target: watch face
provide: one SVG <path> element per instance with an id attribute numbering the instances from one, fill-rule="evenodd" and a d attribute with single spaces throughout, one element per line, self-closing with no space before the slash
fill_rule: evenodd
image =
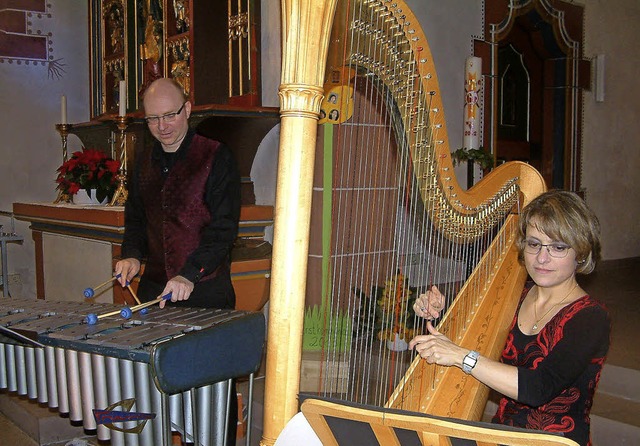
<path id="1" fill-rule="evenodd" d="M 475 366 L 477 362 L 478 353 L 474 351 L 472 351 L 464 357 L 463 362 L 463 371 L 468 374 Z"/>

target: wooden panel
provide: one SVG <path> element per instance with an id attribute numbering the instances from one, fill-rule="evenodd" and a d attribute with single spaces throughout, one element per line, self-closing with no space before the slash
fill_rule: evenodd
<path id="1" fill-rule="evenodd" d="M 96 206 L 88 207 L 69 204 L 33 203 L 13 203 L 13 212 L 17 219 L 33 221 L 48 220 L 64 221 L 116 227 L 124 227 L 124 207 Z"/>
<path id="2" fill-rule="evenodd" d="M 124 208 L 120 206 L 81 206 L 70 204 L 33 203 L 13 203 L 13 213 L 17 219 L 35 222 L 63 222 L 70 226 L 105 227 L 114 231 L 124 233 Z M 241 206 L 240 219 L 241 225 L 253 222 L 263 222 L 268 225 L 273 218 L 273 210 L 272 206 L 253 205 Z"/>
<path id="3" fill-rule="evenodd" d="M 43 249 L 42 232 L 38 231 L 32 231 L 32 239 L 34 240 L 35 250 L 35 260 L 36 282 L 36 295 L 38 299 L 44 299 L 45 297 L 44 275 L 43 254 Z"/>
<path id="4" fill-rule="evenodd" d="M 384 433 L 385 438 L 379 445 L 400 444 L 384 432 L 396 428 L 411 430 L 415 431 L 421 439 L 423 445 L 437 445 L 441 446 L 453 444 L 451 439 L 466 440 L 465 444 L 477 444 L 487 446 L 509 445 L 514 446 L 550 446 L 554 445 L 577 446 L 577 443 L 558 434 L 516 428 L 488 423 L 462 421 L 457 419 L 436 417 L 412 412 L 396 411 L 371 406 L 345 405 L 319 399 L 305 399 L 301 406 L 302 411 L 323 444 L 338 444 L 334 439 L 334 434 L 325 418 L 331 417 L 354 422 L 354 427 L 358 423 L 369 423 L 376 433 Z M 351 436 L 352 444 L 360 444 L 357 437 Z M 357 430 L 353 429 L 352 434 L 356 435 Z"/>
<path id="5" fill-rule="evenodd" d="M 235 261 L 231 263 L 231 274 L 232 282 L 236 295 L 236 310 L 260 311 L 269 299 L 271 261 L 270 257 L 256 260 Z"/>

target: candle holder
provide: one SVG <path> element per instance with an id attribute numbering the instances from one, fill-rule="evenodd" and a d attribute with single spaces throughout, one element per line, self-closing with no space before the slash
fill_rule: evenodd
<path id="1" fill-rule="evenodd" d="M 127 169 L 127 139 L 126 130 L 131 120 L 126 116 L 117 116 L 115 120 L 118 131 L 119 145 L 119 150 L 120 166 L 117 177 L 118 185 L 109 205 L 112 206 L 123 206 L 128 198 L 128 191 L 126 187 Z"/>
<path id="2" fill-rule="evenodd" d="M 73 125 L 66 123 L 63 124 L 56 124 L 55 127 L 59 133 L 61 137 L 62 145 L 62 157 L 63 165 L 68 159 L 68 135 Z M 72 201 L 71 197 L 67 192 L 59 191 L 57 197 L 53 203 L 56 204 L 61 202 L 65 203 L 69 203 Z"/>

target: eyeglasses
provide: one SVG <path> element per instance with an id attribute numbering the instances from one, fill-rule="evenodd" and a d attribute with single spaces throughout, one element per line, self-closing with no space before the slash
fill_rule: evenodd
<path id="1" fill-rule="evenodd" d="M 536 255 L 540 253 L 542 247 L 546 247 L 548 253 L 551 257 L 558 258 L 562 258 L 566 257 L 571 247 L 563 243 L 557 242 L 547 244 L 543 244 L 539 241 L 534 239 L 524 239 L 524 251 L 529 254 Z"/>
<path id="2" fill-rule="evenodd" d="M 176 120 L 176 117 L 181 113 L 186 103 L 185 101 L 177 112 L 169 113 L 159 116 L 152 116 L 144 117 L 148 125 L 159 125 L 160 120 L 166 123 L 170 123 Z"/>

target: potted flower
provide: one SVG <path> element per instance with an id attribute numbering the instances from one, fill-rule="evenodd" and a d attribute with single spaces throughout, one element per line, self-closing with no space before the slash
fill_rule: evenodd
<path id="1" fill-rule="evenodd" d="M 87 149 L 83 147 L 81 151 L 74 152 L 71 157 L 66 161 L 57 169 L 58 175 L 56 182 L 58 184 L 57 189 L 62 193 L 71 197 L 76 194 L 82 189 L 86 190 L 88 195 L 92 196 L 91 190 L 95 190 L 95 196 L 98 203 L 102 203 L 113 195 L 117 186 L 117 176 L 120 166 L 120 162 L 109 157 L 103 152 L 97 149 Z"/>
<path id="2" fill-rule="evenodd" d="M 412 304 L 417 289 L 409 286 L 408 278 L 399 272 L 386 281 L 384 287 L 374 286 L 370 295 L 367 295 L 358 289 L 354 290 L 360 298 L 361 312 L 361 317 L 359 328 L 363 333 L 374 334 L 380 341 L 385 341 L 388 348 L 396 351 L 405 350 L 409 341 L 416 335 L 417 331 L 414 325 L 416 319 L 412 308 Z M 373 308 L 374 314 L 370 314 Z"/>

